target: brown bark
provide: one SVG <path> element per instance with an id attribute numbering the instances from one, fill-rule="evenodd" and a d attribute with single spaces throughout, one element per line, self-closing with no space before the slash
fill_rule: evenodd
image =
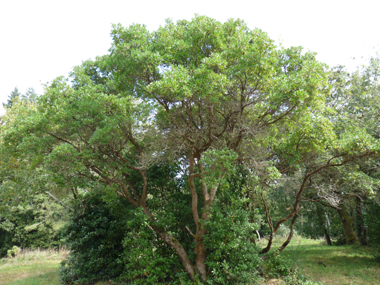
<path id="1" fill-rule="evenodd" d="M 196 256 L 195 261 L 195 265 L 200 276 L 202 280 L 206 280 L 207 279 L 206 258 L 206 252 L 205 247 L 203 242 L 204 238 L 205 233 L 206 235 L 206 230 L 202 229 L 198 229 L 196 234 L 194 238 L 194 242 L 196 243 L 195 250 Z"/>
<path id="2" fill-rule="evenodd" d="M 331 246 L 332 244 L 331 239 L 329 235 L 326 226 L 324 229 L 324 234 L 327 244 L 327 245 Z"/>
<path id="3" fill-rule="evenodd" d="M 317 207 L 317 214 L 319 222 L 320 225 L 323 230 L 325 239 L 327 244 L 330 245 L 332 245 L 332 243 L 329 235 L 327 229 L 326 224 L 323 220 L 321 208 Z"/>
<path id="4" fill-rule="evenodd" d="M 199 173 L 195 173 L 195 167 L 196 163 L 195 158 L 198 162 L 198 166 L 200 173 L 202 170 L 202 165 L 199 163 L 200 157 L 199 153 L 196 159 L 194 153 L 190 153 L 190 158 L 189 177 L 188 181 L 192 198 L 192 207 L 193 219 L 196 226 L 196 231 L 195 235 L 192 235 L 195 243 L 195 247 L 194 251 L 196 255 L 195 260 L 195 266 L 202 280 L 207 280 L 206 255 L 206 251 L 204 243 L 204 236 L 208 231 L 203 227 L 203 223 L 199 220 L 206 221 L 209 219 L 209 210 L 211 206 L 215 196 L 215 192 L 212 188 L 209 193 L 205 184 L 201 181 L 202 194 L 203 198 L 204 204 L 203 214 L 199 218 L 198 207 L 198 198 L 194 181 L 196 177 L 200 177 Z"/>
<path id="5" fill-rule="evenodd" d="M 183 266 L 188 273 L 191 279 L 191 280 L 195 281 L 196 272 L 194 266 L 189 258 L 187 253 L 186 251 L 177 239 L 176 239 L 164 230 L 163 229 L 153 225 L 150 225 L 150 226 L 162 240 L 174 249 L 179 257 Z M 154 220 L 154 217 L 146 207 L 147 206 L 142 206 L 143 210 L 145 214 L 149 217 L 150 222 Z"/>
<path id="6" fill-rule="evenodd" d="M 202 223 L 201 224 L 198 219 L 197 229 L 195 234 L 193 238 L 196 245 L 194 250 L 196 255 L 195 261 L 195 265 L 200 276 L 202 280 L 206 281 L 207 277 L 207 273 L 206 260 L 207 259 L 205 246 L 204 243 L 204 237 L 208 231 L 204 227 Z M 201 184 L 203 189 L 204 195 L 202 195 L 208 199 L 204 199 L 205 203 L 203 211 L 204 211 L 201 217 L 201 221 L 208 221 L 209 219 L 210 209 L 215 196 L 216 188 L 215 190 L 212 186 L 210 190 L 211 196 L 206 189 L 206 187 L 202 181 Z"/>
<path id="7" fill-rule="evenodd" d="M 285 248 L 290 242 L 293 235 L 294 229 L 294 225 L 298 215 L 298 212 L 296 212 L 291 222 L 290 230 L 287 240 L 283 243 L 279 249 L 279 252 L 277 253 L 281 253 L 284 248 L 285 250 Z"/>
<path id="8" fill-rule="evenodd" d="M 266 248 L 262 249 L 263 250 L 259 253 L 262 254 L 268 252 L 270 249 L 273 241 L 274 235 L 274 230 L 269 210 L 264 197 L 263 193 L 261 194 L 262 198 L 262 199 L 265 209 L 267 221 L 270 228 L 271 232 Z"/>
<path id="9" fill-rule="evenodd" d="M 359 242 L 358 241 L 358 240 L 354 230 L 351 217 L 350 217 L 344 204 L 340 204 L 338 209 L 337 210 L 339 216 L 341 220 L 343 226 L 346 243 L 347 245 L 351 245 Z"/>

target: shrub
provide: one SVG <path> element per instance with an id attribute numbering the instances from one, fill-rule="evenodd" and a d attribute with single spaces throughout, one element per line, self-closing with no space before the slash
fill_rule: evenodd
<path id="1" fill-rule="evenodd" d="M 118 262 L 118 258 L 123 250 L 122 241 L 125 235 L 127 229 L 126 222 L 130 208 L 124 201 L 118 198 L 107 201 L 105 195 L 101 193 L 83 196 L 84 201 L 76 205 L 71 217 L 63 232 L 67 245 L 71 251 L 67 260 L 61 263 L 60 274 L 60 278 L 63 283 L 92 283 L 99 280 L 106 280 L 118 277 L 123 271 L 123 265 Z"/>
<path id="2" fill-rule="evenodd" d="M 207 284 L 256 284 L 261 279 L 260 274 L 263 263 L 258 253 L 260 251 L 252 241 L 252 236 L 259 225 L 250 222 L 249 212 L 244 209 L 247 202 L 246 199 L 238 199 L 234 193 L 225 190 L 223 199 L 215 201 L 211 214 L 211 218 L 205 225 L 209 231 L 204 240 L 207 252 L 207 263 L 209 274 Z"/>
<path id="3" fill-rule="evenodd" d="M 265 275 L 269 277 L 278 277 L 291 275 L 291 274 L 294 269 L 294 265 L 292 261 L 288 258 L 285 257 L 280 254 L 278 254 L 278 251 L 271 251 L 268 256 L 269 258 L 266 260 L 265 265 Z"/>
<path id="4" fill-rule="evenodd" d="M 13 246 L 12 249 L 8 250 L 7 252 L 7 256 L 10 257 L 16 257 L 20 251 L 21 249 L 19 247 L 15 246 Z"/>
<path id="5" fill-rule="evenodd" d="M 120 260 L 120 262 L 124 264 L 125 268 L 123 275 L 121 277 L 122 280 L 127 280 L 135 284 L 167 284 L 175 282 L 177 278 L 176 274 L 183 271 L 181 262 L 173 249 L 156 236 L 155 232 L 149 227 L 145 217 L 139 209 L 136 209 L 133 229 L 127 232 L 126 236 L 123 242 L 124 252 Z"/>

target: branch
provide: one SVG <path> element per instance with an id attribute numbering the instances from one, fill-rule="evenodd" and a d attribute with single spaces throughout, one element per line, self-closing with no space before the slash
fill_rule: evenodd
<path id="1" fill-rule="evenodd" d="M 193 238 L 195 238 L 195 236 L 187 226 L 185 226 L 185 227 Z"/>
<path id="2" fill-rule="evenodd" d="M 61 141 L 69 144 L 75 148 L 78 152 L 80 152 L 80 148 L 75 146 L 74 144 L 69 141 L 59 137 L 49 132 L 47 132 L 47 134 Z"/>
<path id="3" fill-rule="evenodd" d="M 62 202 L 52 194 L 48 191 L 45 191 L 45 193 L 46 193 L 53 199 L 65 208 L 67 209 L 74 210 L 70 207 L 69 207 Z"/>
<path id="4" fill-rule="evenodd" d="M 269 210 L 265 200 L 264 197 L 263 193 L 261 193 L 261 194 L 265 209 L 267 220 L 271 231 L 270 238 L 269 238 L 267 246 L 263 250 L 258 253 L 261 254 L 268 252 L 270 250 L 273 240 L 274 234 L 273 225 L 270 216 Z"/>
<path id="5" fill-rule="evenodd" d="M 293 235 L 294 226 L 296 219 L 298 215 L 298 211 L 297 211 L 294 216 L 292 220 L 290 228 L 290 232 L 286 241 L 283 243 L 278 252 L 278 254 L 281 253 L 281 252 L 290 242 Z"/>
<path id="6" fill-rule="evenodd" d="M 280 120 L 284 117 L 288 115 L 298 104 L 299 103 L 297 103 L 293 105 L 289 110 L 279 117 L 271 122 L 266 123 L 269 124 L 267 125 L 273 124 Z"/>

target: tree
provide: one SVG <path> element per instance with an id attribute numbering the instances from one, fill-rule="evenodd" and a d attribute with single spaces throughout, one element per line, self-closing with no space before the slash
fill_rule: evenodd
<path id="1" fill-rule="evenodd" d="M 8 99 L 7 103 L 3 103 L 3 107 L 10 109 L 18 99 L 24 102 L 35 103 L 37 100 L 38 95 L 33 88 L 28 88 L 25 94 L 21 94 L 16 86 L 15 88 L 10 94 L 8 97 Z"/>
<path id="2" fill-rule="evenodd" d="M 373 139 L 377 140 L 380 138 L 379 133 L 378 118 L 379 110 L 379 72 L 380 60 L 377 58 L 371 58 L 368 65 L 362 67 L 351 74 L 346 71 L 343 66 L 339 66 L 332 69 L 330 80 L 332 87 L 331 96 L 328 97 L 327 106 L 333 108 L 335 112 L 329 112 L 327 115 L 334 124 L 335 132 L 340 135 L 351 133 L 355 135 L 360 132 L 364 132 Z M 362 216 L 362 201 L 368 197 L 374 197 L 379 188 L 378 171 L 378 156 L 374 157 L 369 157 L 365 160 L 357 161 L 352 165 L 338 171 L 330 172 L 329 176 L 325 178 L 331 181 L 327 184 L 334 184 L 335 191 L 333 191 L 337 201 L 336 209 L 342 221 L 347 244 L 358 242 L 358 236 L 362 244 L 366 245 L 366 230 Z M 355 197 L 356 209 L 356 217 L 357 237 L 355 234 L 353 220 L 348 214 L 343 201 L 348 201 Z"/>
<path id="3" fill-rule="evenodd" d="M 202 221 L 207 221 L 219 186 L 223 184 L 232 161 L 227 161 L 235 152 L 241 161 L 260 156 L 257 146 L 265 144 L 266 134 L 275 131 L 275 126 L 280 124 L 284 119 L 301 120 L 308 106 L 315 106 L 323 100 L 324 85 L 325 81 L 323 65 L 316 62 L 313 55 L 309 53 L 302 55 L 300 49 L 277 50 L 271 40 L 259 30 L 251 31 L 239 21 L 232 21 L 222 24 L 203 17 L 197 17 L 192 22 L 182 21 L 176 24 L 169 22 L 152 37 L 144 27 L 138 26 L 127 28 L 117 27 L 114 31 L 114 45 L 111 50 L 115 71 L 115 80 L 119 87 L 126 92 L 135 92 L 140 98 L 154 100 L 157 105 L 158 125 L 165 133 L 163 145 L 172 154 L 178 153 L 185 156 L 189 169 L 189 183 L 193 199 L 192 210 L 196 230 L 193 234 L 196 245 L 196 267 L 204 280 L 206 274 L 203 238 L 207 231 L 202 225 Z M 195 184 L 196 179 L 200 180 L 202 192 L 199 198 Z M 203 211 L 199 214 L 199 204 L 203 205 Z M 146 42 L 152 43 L 149 47 Z"/>
<path id="4" fill-rule="evenodd" d="M 16 100 L 20 98 L 21 94 L 16 86 L 13 91 L 12 91 L 8 97 L 7 102 L 8 103 L 3 103 L 3 107 L 7 108 L 11 108 L 13 104 Z"/>
<path id="5" fill-rule="evenodd" d="M 25 94 L 21 95 L 21 97 L 23 101 L 36 102 L 37 100 L 38 95 L 35 91 L 34 88 L 28 88 Z"/>
<path id="6" fill-rule="evenodd" d="M 272 234 L 268 245 L 262 252 L 269 251 L 272 238 L 282 223 L 286 222 L 291 218 L 291 229 L 288 240 L 281 246 L 280 251 L 287 245 L 291 238 L 300 203 L 304 201 L 320 202 L 334 207 L 340 215 L 348 245 L 357 242 L 352 220 L 345 209 L 344 201 L 354 197 L 361 199 L 374 193 L 378 187 L 378 182 L 375 176 L 379 152 L 379 143 L 377 131 L 378 101 L 378 61 L 373 59 L 370 65 L 361 73 L 357 72 L 351 75 L 345 72 L 342 67 L 331 73 L 330 82 L 332 86 L 331 93 L 322 112 L 313 114 L 306 126 L 288 128 L 289 136 L 281 136 L 282 142 L 274 145 L 272 156 L 276 158 L 278 168 L 288 180 L 285 185 L 290 189 L 288 196 L 296 188 L 294 207 L 291 213 L 277 222 L 271 229 Z M 268 218 L 268 223 L 271 224 L 269 211 L 266 206 Z"/>

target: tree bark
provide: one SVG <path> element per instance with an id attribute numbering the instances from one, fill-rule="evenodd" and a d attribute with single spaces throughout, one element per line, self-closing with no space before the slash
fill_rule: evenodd
<path id="1" fill-rule="evenodd" d="M 201 216 L 199 216 L 198 209 L 198 198 L 196 189 L 194 181 L 195 178 L 201 178 L 200 172 L 201 174 L 203 169 L 200 159 L 201 155 L 199 153 L 196 157 L 192 151 L 190 154 L 189 178 L 188 181 L 191 194 L 192 198 L 192 206 L 193 219 L 196 226 L 196 233 L 192 235 L 195 243 L 195 247 L 194 251 L 196 255 L 195 260 L 195 265 L 196 269 L 200 276 L 203 281 L 206 281 L 207 277 L 207 272 L 206 259 L 207 259 L 205 246 L 204 243 L 204 237 L 208 231 L 204 228 L 203 221 L 208 221 L 211 207 L 215 197 L 218 187 L 210 187 L 209 191 L 203 181 L 201 179 L 201 186 L 203 202 L 203 212 Z M 198 162 L 199 173 L 196 173 L 195 169 L 196 163 L 196 158 Z"/>
<path id="2" fill-rule="evenodd" d="M 319 223 L 322 229 L 323 229 L 324 235 L 326 242 L 328 245 L 332 245 L 332 243 L 329 235 L 327 229 L 326 224 L 323 220 L 321 208 L 317 207 L 317 214 L 319 221 Z"/>
<path id="3" fill-rule="evenodd" d="M 207 279 L 206 258 L 206 253 L 205 246 L 203 241 L 204 239 L 204 235 L 206 234 L 206 230 L 202 229 L 198 229 L 196 233 L 194 238 L 195 244 L 196 242 L 195 248 L 194 250 L 196 255 L 195 262 L 196 267 L 201 279 L 205 281 Z"/>
<path id="4" fill-rule="evenodd" d="M 356 197 L 356 222 L 357 232 L 357 236 L 360 242 L 363 246 L 367 245 L 366 234 L 366 229 L 363 218 L 362 213 L 362 201 L 360 197 Z"/>
<path id="5" fill-rule="evenodd" d="M 157 227 L 158 226 L 151 225 L 150 226 L 162 240 L 174 249 L 179 257 L 185 269 L 188 273 L 190 277 L 193 282 L 195 280 L 196 272 L 194 266 L 189 258 L 187 253 L 186 251 L 177 239 L 176 239 L 164 230 Z M 142 205 L 143 210 L 145 214 L 149 217 L 149 221 L 152 222 L 154 219 L 153 215 L 150 212 L 146 207 L 145 205 Z"/>
<path id="6" fill-rule="evenodd" d="M 346 208 L 344 204 L 340 204 L 338 209 L 337 210 L 339 216 L 341 220 L 343 226 L 346 243 L 347 245 L 351 245 L 357 243 L 358 243 L 358 239 L 355 233 L 353 226 L 352 220 L 348 213 Z"/>

